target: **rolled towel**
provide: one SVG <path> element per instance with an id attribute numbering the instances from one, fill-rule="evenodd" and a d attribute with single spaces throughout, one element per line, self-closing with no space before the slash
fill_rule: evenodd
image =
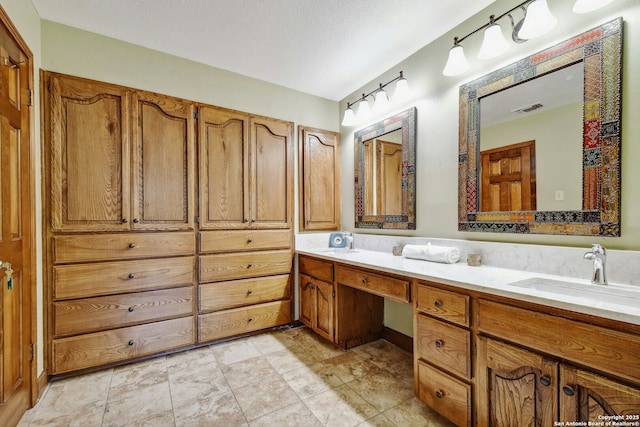
<path id="1" fill-rule="evenodd" d="M 460 257 L 460 250 L 455 247 L 437 246 L 429 244 L 425 245 L 405 245 L 402 252 L 402 256 L 406 258 L 417 259 L 435 262 L 446 263 L 455 263 L 459 261 Z"/>

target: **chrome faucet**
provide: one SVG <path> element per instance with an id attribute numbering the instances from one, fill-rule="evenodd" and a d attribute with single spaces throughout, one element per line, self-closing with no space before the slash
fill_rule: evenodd
<path id="1" fill-rule="evenodd" d="M 591 282 L 594 284 L 598 284 L 607 285 L 606 273 L 605 269 L 606 263 L 606 250 L 601 244 L 593 243 L 591 251 L 585 253 L 583 257 L 585 259 L 593 260 L 593 272 Z"/>
<path id="2" fill-rule="evenodd" d="M 354 242 L 353 234 L 350 232 L 343 232 L 343 235 L 344 237 L 347 241 L 346 247 L 351 250 L 352 248 L 353 250 L 353 240 Z"/>

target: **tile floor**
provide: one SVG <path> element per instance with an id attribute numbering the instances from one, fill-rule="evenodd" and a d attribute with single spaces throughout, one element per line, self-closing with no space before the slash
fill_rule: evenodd
<path id="1" fill-rule="evenodd" d="M 40 402 L 24 415 L 18 427 L 53 426 L 156 426 L 248 426 L 252 427 L 379 426 L 401 427 L 434 426 L 450 426 L 448 422 L 433 412 L 413 395 L 412 356 L 382 339 L 345 352 L 326 342 L 305 327 L 263 334 L 132 364 L 51 382 Z"/>

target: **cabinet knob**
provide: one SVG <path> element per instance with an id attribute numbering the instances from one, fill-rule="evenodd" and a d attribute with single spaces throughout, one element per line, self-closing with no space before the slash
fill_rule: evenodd
<path id="1" fill-rule="evenodd" d="M 128 310 L 128 312 L 132 313 L 133 311 L 134 313 L 134 307 L 129 307 Z"/>
<path id="2" fill-rule="evenodd" d="M 134 340 L 129 340 L 128 344 L 129 346 L 133 346 L 134 344 Z"/>
<path id="3" fill-rule="evenodd" d="M 249 267 L 249 269 L 253 267 L 253 264 L 249 263 L 247 266 L 248 269 Z"/>
<path id="4" fill-rule="evenodd" d="M 135 278 L 134 274 L 130 273 L 128 276 L 128 279 L 133 279 Z"/>
<path id="5" fill-rule="evenodd" d="M 253 293 L 251 289 L 250 288 L 247 292 L 247 295 L 251 295 Z"/>
<path id="6" fill-rule="evenodd" d="M 435 341 L 435 345 L 438 349 L 439 348 L 443 347 L 444 343 L 442 340 L 437 340 Z"/>
<path id="7" fill-rule="evenodd" d="M 136 247 L 134 243 L 130 243 L 128 246 L 128 248 L 132 249 Z"/>
<path id="8" fill-rule="evenodd" d="M 435 393 L 436 397 L 440 399 L 444 397 L 444 392 L 441 390 L 437 390 Z"/>
<path id="9" fill-rule="evenodd" d="M 251 318 L 250 316 L 248 319 L 248 322 L 252 322 L 253 320 L 252 316 Z"/>
<path id="10" fill-rule="evenodd" d="M 249 222 L 248 218 L 243 218 L 243 222 L 247 223 L 248 222 Z"/>
<path id="11" fill-rule="evenodd" d="M 551 380 L 549 376 L 544 376 L 540 377 L 540 383 L 545 386 L 549 386 L 551 384 Z"/>
<path id="12" fill-rule="evenodd" d="M 136 224 L 140 223 L 139 222 L 139 219 L 138 218 L 134 218 L 133 222 Z"/>
<path id="13" fill-rule="evenodd" d="M 248 238 L 247 241 L 247 243 L 252 243 L 252 239 L 250 238 Z"/>
<path id="14" fill-rule="evenodd" d="M 123 225 L 124 224 L 128 223 L 128 219 L 124 218 L 122 220 Z"/>
<path id="15" fill-rule="evenodd" d="M 256 222 L 256 220 L 257 219 L 253 218 L 252 217 L 251 222 Z"/>
<path id="16" fill-rule="evenodd" d="M 434 303 L 434 306 L 438 308 L 442 307 L 442 302 L 440 300 L 436 300 Z"/>
<path id="17" fill-rule="evenodd" d="M 365 285 L 368 283 L 368 279 L 364 278 L 362 280 L 362 284 L 366 284 Z"/>
<path id="18" fill-rule="evenodd" d="M 568 385 L 565 385 L 562 390 L 563 390 L 564 393 L 569 396 L 573 396 L 575 395 L 575 391 L 574 388 Z"/>

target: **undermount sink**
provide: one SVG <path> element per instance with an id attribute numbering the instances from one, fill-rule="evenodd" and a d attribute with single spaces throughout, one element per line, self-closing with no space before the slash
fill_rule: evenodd
<path id="1" fill-rule="evenodd" d="M 571 297 L 571 301 L 579 302 L 584 301 L 591 303 L 602 303 L 615 304 L 634 307 L 640 307 L 640 287 L 620 285 L 605 285 L 593 284 L 586 282 L 575 282 L 550 279 L 539 277 L 535 277 L 510 283 L 510 285 L 555 295 L 562 296 Z"/>

